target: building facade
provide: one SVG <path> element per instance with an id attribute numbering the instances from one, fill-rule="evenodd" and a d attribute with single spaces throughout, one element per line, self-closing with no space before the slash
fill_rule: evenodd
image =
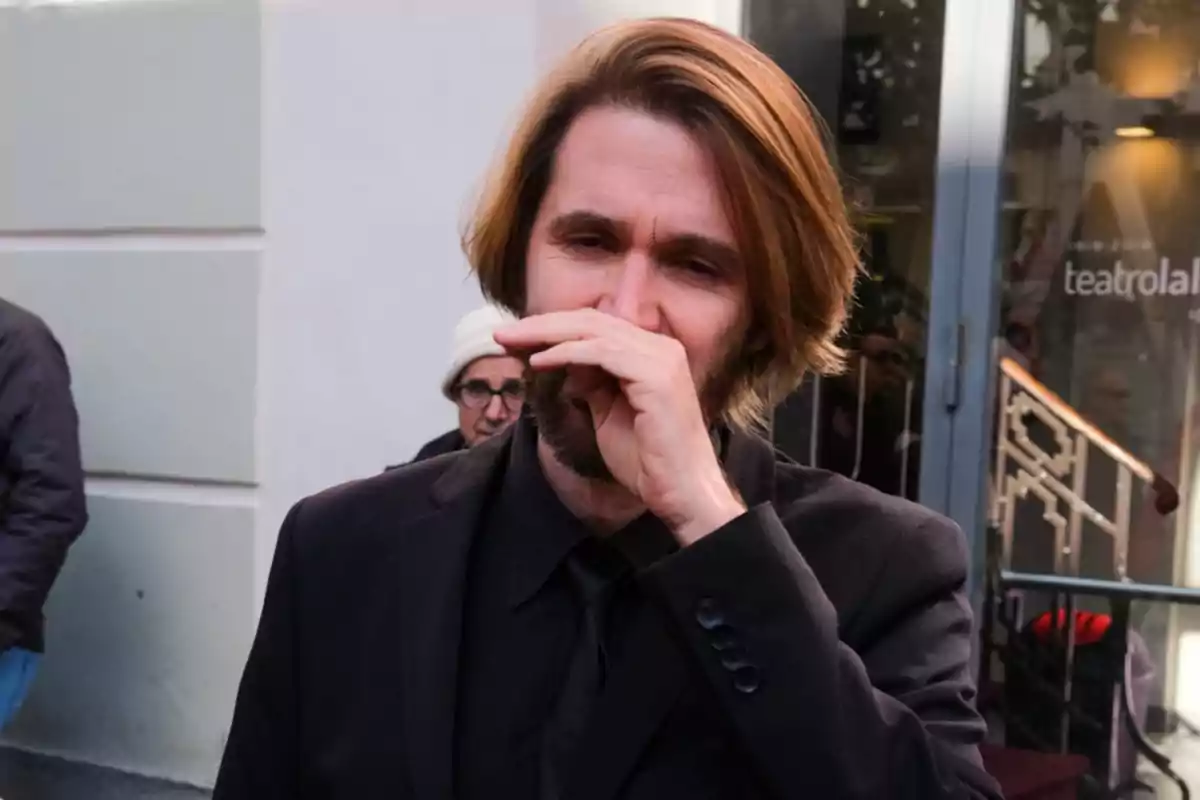
<path id="1" fill-rule="evenodd" d="M 0 218 L 0 294 L 41 314 L 60 335 L 75 373 L 93 522 L 74 550 L 48 610 L 48 656 L 33 695 L 6 740 L 10 746 L 197 785 L 211 784 L 282 516 L 299 497 L 400 461 L 454 421 L 437 389 L 455 319 L 478 301 L 457 243 L 465 211 L 537 75 L 592 27 L 625 17 L 670 14 L 706 19 L 755 40 L 796 79 L 825 118 L 862 231 L 866 269 L 846 342 L 854 354 L 846 376 L 807 383 L 776 416 L 773 437 L 789 455 L 925 503 L 955 518 L 972 542 L 981 584 L 986 524 L 993 518 L 1000 358 L 1008 358 L 1127 454 L 1179 489 L 1179 509 L 1163 516 L 1139 482 L 1122 512 L 1112 488 L 1120 470 L 1096 455 L 1079 496 L 1108 519 L 1128 512 L 1127 575 L 1139 581 L 1200 586 L 1200 493 L 1195 492 L 1200 246 L 1188 203 L 1200 184 L 1192 139 L 1200 94 L 1200 12 L 1187 0 L 310 0 L 0 0 Z M 1178 608 L 1152 607 L 1136 620 L 1156 657 L 1159 702 L 1199 715 L 1200 667 L 1200 622 Z M 1017 515 L 1019 567 L 1052 570 L 1063 553 L 1046 506 L 1024 504 Z M 1083 529 L 1072 568 L 1103 578 L 1115 569 L 1111 535 Z"/>

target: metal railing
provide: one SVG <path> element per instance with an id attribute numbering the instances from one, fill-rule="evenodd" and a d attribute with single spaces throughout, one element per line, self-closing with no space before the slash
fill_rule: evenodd
<path id="1" fill-rule="evenodd" d="M 828 392 L 834 381 L 841 381 L 845 385 L 853 382 L 853 394 L 848 403 L 844 401 L 839 405 L 852 419 L 852 431 L 846 444 L 852 457 L 838 469 L 853 480 L 864 480 L 864 457 L 868 441 L 876 432 L 868 429 L 866 417 L 870 400 L 869 377 L 879 367 L 872 364 L 872 357 L 861 352 L 851 355 L 851 374 L 831 379 L 815 375 L 808 375 L 791 402 L 793 406 L 791 417 L 792 434 L 787 437 L 791 446 L 788 455 L 809 467 L 835 468 L 822 454 L 828 443 L 826 437 L 835 435 L 827 418 L 832 400 Z M 910 449 L 921 439 L 916 425 L 920 413 L 918 383 L 911 373 L 891 390 L 896 400 L 890 410 L 887 446 L 895 456 L 894 470 L 879 489 L 902 496 L 914 496 L 920 467 L 910 455 Z"/>
<path id="2" fill-rule="evenodd" d="M 1058 716 L 1058 742 L 1046 745 L 1068 753 L 1073 729 L 1094 728 L 1115 747 L 1116 731 L 1125 729 L 1137 750 L 1179 787 L 1184 799 L 1190 795 L 1186 783 L 1171 769 L 1170 760 L 1148 741 L 1134 720 L 1128 679 L 1130 605 L 1137 600 L 1200 605 L 1200 590 L 1138 584 L 1130 582 L 1127 571 L 1134 481 L 1140 481 L 1153 492 L 1155 509 L 1164 516 L 1176 510 L 1180 499 L 1173 485 L 1110 438 L 1008 356 L 1000 359 L 1000 384 L 991 493 L 988 558 L 989 586 L 985 599 L 980 685 L 988 688 L 999 673 L 1018 675 Z M 1110 605 L 1113 633 L 1106 646 L 1113 700 L 1112 713 L 1094 719 L 1077 706 L 1073 698 L 1076 648 L 1075 616 L 1077 596 L 1103 597 Z M 1013 539 L 1018 502 L 1031 496 L 1042 502 L 1042 519 L 1052 527 L 1054 536 L 1053 566 L 1050 575 L 1012 572 Z M 1050 614 L 1053 631 L 1040 656 L 1022 639 L 1021 602 L 1014 594 L 1023 590 L 1042 591 L 1052 597 Z M 1093 523 L 1113 538 L 1113 580 L 1079 578 L 1083 522 Z M 1087 502 L 1088 460 L 1096 449 L 1116 463 L 1114 512 L 1110 518 Z M 1103 796 L 1125 796 L 1112 750 L 1093 767 Z M 1037 443 L 1029 430 L 1031 417 L 1045 426 L 1053 443 L 1053 453 Z M 1021 725 L 1007 710 L 1007 703 L 1002 703 L 1007 724 Z M 1057 664 L 1046 672 L 1048 660 Z"/>
<path id="3" fill-rule="evenodd" d="M 1178 506 L 1178 493 L 1172 485 L 1148 466 L 1121 447 L 1040 382 L 1012 358 L 1004 357 L 1000 362 L 999 401 L 990 518 L 1001 534 L 1001 561 L 1006 569 L 1010 564 L 1017 502 L 1032 494 L 1043 503 L 1043 518 L 1054 530 L 1053 574 L 1078 576 L 1083 522 L 1088 520 L 1113 537 L 1113 574 L 1119 581 L 1127 578 L 1130 525 L 1134 479 L 1143 482 L 1155 495 L 1155 507 L 1165 515 Z M 1088 460 L 1093 447 L 1116 462 L 1115 509 L 1111 519 L 1084 500 L 1088 479 Z M 1047 452 L 1032 439 L 1027 422 L 1031 415 L 1043 424 L 1052 434 L 1057 452 Z"/>
<path id="4" fill-rule="evenodd" d="M 1003 594 L 1019 589 L 1047 592 L 1056 599 L 1050 619 L 1058 618 L 1058 598 L 1065 599 L 1067 620 L 1073 618 L 1076 596 L 1103 598 L 1110 607 L 1112 635 L 1103 643 L 1111 673 L 1109 677 L 1114 699 L 1112 713 L 1097 720 L 1073 704 L 1073 674 L 1075 651 L 1075 625 L 1068 623 L 1056 625 L 1043 654 L 1032 653 L 1028 642 L 1020 641 L 1018 616 L 990 599 L 988 621 L 999 622 L 1006 645 L 998 655 L 1003 666 L 1019 674 L 1046 705 L 1058 709 L 1060 738 L 1056 749 L 1068 753 L 1073 730 L 1080 726 L 1099 730 L 1113 744 L 1118 731 L 1126 732 L 1135 750 L 1178 787 L 1180 800 L 1189 800 L 1191 793 L 1187 782 L 1173 769 L 1171 759 L 1149 740 L 1137 722 L 1130 675 L 1132 659 L 1129 641 L 1132 602 L 1141 601 L 1200 606 L 1200 589 L 1191 588 L 998 570 L 993 579 L 993 589 Z M 1140 782 L 1123 783 L 1111 749 L 1106 763 L 1092 764 L 1105 783 L 1090 784 L 1096 796 L 1116 798 L 1129 797 Z M 1061 685 L 1054 686 L 1035 665 L 1045 668 L 1047 659 L 1060 661 Z M 995 650 L 989 624 L 984 645 L 988 665 Z M 1005 722 L 1018 728 L 1021 722 L 1006 714 Z M 1043 749 L 1054 749 L 1049 743 L 1042 743 Z"/>

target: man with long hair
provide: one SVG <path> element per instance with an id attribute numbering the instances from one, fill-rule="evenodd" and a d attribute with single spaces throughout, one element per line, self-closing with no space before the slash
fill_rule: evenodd
<path id="1" fill-rule="evenodd" d="M 985 728 L 974 707 L 965 541 L 953 523 L 923 508 L 828 473 L 780 462 L 754 429 L 807 371 L 835 372 L 843 359 L 836 342 L 858 268 L 857 251 L 836 175 L 805 99 L 779 68 L 747 42 L 698 21 L 657 19 L 620 23 L 590 36 L 542 83 L 486 191 L 466 238 L 467 254 L 486 296 L 520 317 L 495 339 L 528 364 L 528 413 L 504 435 L 457 455 L 415 464 L 303 500 L 282 527 L 259 630 L 243 679 L 215 800 L 290 798 L 514 798 L 667 800 L 671 798 L 927 800 L 998 797 L 977 753 Z"/>

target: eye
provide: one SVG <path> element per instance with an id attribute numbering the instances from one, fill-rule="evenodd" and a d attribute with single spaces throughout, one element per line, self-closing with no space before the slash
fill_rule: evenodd
<path id="1" fill-rule="evenodd" d="M 670 265 L 679 274 L 686 279 L 694 281 L 707 282 L 719 279 L 722 275 L 721 270 L 710 262 L 703 259 L 686 257 L 681 258 Z"/>
<path id="2" fill-rule="evenodd" d="M 578 233 L 567 237 L 564 243 L 566 249 L 582 252 L 612 252 L 615 244 L 611 238 L 601 233 Z"/>
<path id="3" fill-rule="evenodd" d="M 660 244 L 657 255 L 661 264 L 675 273 L 676 278 L 706 284 L 727 284 L 735 279 L 738 269 L 738 256 L 731 247 L 693 235 L 684 235 L 668 239 Z"/>
<path id="4" fill-rule="evenodd" d="M 473 380 L 465 383 L 461 386 L 461 392 L 465 397 L 478 398 L 486 397 L 490 398 L 491 394 L 490 388 L 486 382 Z"/>

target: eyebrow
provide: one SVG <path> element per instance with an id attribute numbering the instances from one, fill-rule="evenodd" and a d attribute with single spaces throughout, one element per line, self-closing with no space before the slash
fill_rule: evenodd
<path id="1" fill-rule="evenodd" d="M 657 231 L 651 248 L 657 256 L 666 256 L 668 260 L 673 254 L 688 253 L 695 254 L 712 262 L 713 266 L 731 275 L 741 270 L 741 255 L 736 247 L 723 241 L 697 233 L 668 233 L 664 235 Z M 548 232 L 552 237 L 562 238 L 574 232 L 585 231 L 603 231 L 623 239 L 629 239 L 630 227 L 627 223 L 590 210 L 577 210 L 562 214 L 552 219 L 548 226 Z"/>
<path id="2" fill-rule="evenodd" d="M 595 212 L 584 210 L 578 210 L 562 214 L 552 219 L 548 227 L 548 231 L 552 237 L 561 237 L 582 230 L 590 230 L 603 229 L 618 235 L 627 236 L 629 232 L 628 225 Z"/>
<path id="3" fill-rule="evenodd" d="M 477 385 L 485 385 L 492 389 L 492 382 L 490 379 L 479 377 L 465 379 L 459 382 L 464 386 Z M 501 389 L 513 386 L 523 386 L 524 382 L 521 378 L 505 378 L 499 381 Z"/>

